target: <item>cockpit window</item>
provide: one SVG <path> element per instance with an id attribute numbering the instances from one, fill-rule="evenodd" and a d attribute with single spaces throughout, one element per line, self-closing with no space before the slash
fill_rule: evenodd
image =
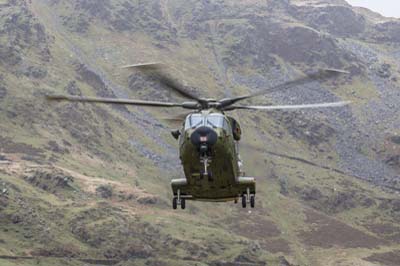
<path id="1" fill-rule="evenodd" d="M 231 134 L 231 129 L 229 123 L 225 117 L 226 116 L 224 116 L 220 114 L 211 114 L 207 116 L 206 126 L 212 127 L 215 128 L 223 128 L 228 133 L 226 134 Z"/>
<path id="2" fill-rule="evenodd" d="M 185 130 L 191 128 L 196 128 L 200 126 L 203 126 L 204 122 L 204 117 L 199 114 L 192 114 L 186 119 L 185 126 Z"/>
<path id="3" fill-rule="evenodd" d="M 207 117 L 207 121 L 206 125 L 210 127 L 217 128 L 222 128 L 223 126 L 223 116 L 221 115 L 216 114 L 212 114 L 208 116 Z"/>
<path id="4" fill-rule="evenodd" d="M 222 128 L 226 130 L 228 134 L 231 134 L 231 131 L 229 123 L 226 119 L 222 114 L 209 114 L 209 115 L 205 117 L 200 114 L 193 114 L 189 116 L 188 116 L 185 122 L 185 130 L 197 128 L 205 125 L 206 126 L 213 128 Z"/>

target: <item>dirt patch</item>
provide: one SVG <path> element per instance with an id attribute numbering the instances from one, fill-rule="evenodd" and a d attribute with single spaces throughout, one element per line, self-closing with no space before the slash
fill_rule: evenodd
<path id="1" fill-rule="evenodd" d="M 46 144 L 46 149 L 47 149 L 55 153 L 63 154 L 68 153 L 69 153 L 69 150 L 65 148 L 59 144 L 55 141 L 49 141 L 47 145 Z"/>
<path id="2" fill-rule="evenodd" d="M 392 241 L 400 244 L 400 227 L 396 226 L 393 226 L 392 224 L 384 223 L 386 224 L 374 224 L 366 225 L 365 227 L 370 231 L 379 236 L 384 238 L 384 239 Z"/>
<path id="3" fill-rule="evenodd" d="M 379 203 L 379 208 L 386 211 L 384 212 L 386 212 L 393 218 L 398 222 L 400 222 L 400 199 L 382 199 L 380 205 Z"/>
<path id="4" fill-rule="evenodd" d="M 365 260 L 370 262 L 383 264 L 386 266 L 398 266 L 400 261 L 400 250 L 396 251 L 390 252 L 387 253 L 375 254 L 364 259 Z"/>
<path id="5" fill-rule="evenodd" d="M 269 238 L 271 239 L 266 239 L 262 241 L 260 241 L 261 248 L 268 251 L 269 252 L 274 253 L 278 253 L 280 252 L 288 254 L 291 252 L 291 249 L 289 245 L 289 242 L 283 239 L 279 238 Z"/>
<path id="6" fill-rule="evenodd" d="M 262 240 L 274 237 L 278 237 L 281 233 L 277 226 L 271 221 L 267 220 L 258 217 L 243 221 L 239 221 L 233 224 L 231 228 L 233 231 L 239 235 L 252 239 Z"/>
<path id="7" fill-rule="evenodd" d="M 295 186 L 294 190 L 298 196 L 310 206 L 315 209 L 326 214 L 339 213 L 343 211 L 352 209 L 360 206 L 368 208 L 372 206 L 377 204 L 375 200 L 365 195 L 358 190 L 353 190 L 330 192 L 323 192 L 316 187 L 304 186 L 306 187 L 299 187 Z M 352 187 L 348 185 L 344 185 L 344 187 Z"/>
<path id="8" fill-rule="evenodd" d="M 102 198 L 107 199 L 112 197 L 113 195 L 113 187 L 111 185 L 107 184 L 108 185 L 101 185 L 96 188 L 96 193 L 102 197 Z"/>
<path id="9" fill-rule="evenodd" d="M 0 137 L 0 152 L 7 153 L 16 153 L 23 154 L 26 159 L 36 160 L 43 159 L 45 158 L 44 151 L 44 150 L 36 148 L 31 145 L 23 143 L 17 143 L 13 142 L 11 138 L 4 137 Z"/>
<path id="10" fill-rule="evenodd" d="M 336 246 L 347 248 L 374 248 L 386 243 L 386 241 L 367 234 L 346 224 L 334 219 L 311 210 L 305 211 L 306 219 L 306 223 L 310 224 L 311 231 L 301 231 L 299 235 L 303 243 L 304 243 L 310 246 L 315 246 L 323 248 L 330 248 Z"/>
<path id="11" fill-rule="evenodd" d="M 137 189 L 136 191 L 134 187 L 132 187 L 126 186 L 126 184 L 119 182 L 90 176 L 84 175 L 70 169 L 65 168 L 58 166 L 56 167 L 74 177 L 74 179 L 80 183 L 82 188 L 87 192 L 94 194 L 96 194 L 97 191 L 96 191 L 98 187 L 103 186 L 111 186 L 113 190 L 113 191 L 117 189 L 122 191 L 131 192 L 137 192 L 141 191 Z"/>
<path id="12" fill-rule="evenodd" d="M 75 214 L 69 222 L 70 229 L 75 238 L 96 249 L 102 252 L 103 256 L 108 259 L 146 258 L 151 257 L 153 248 L 163 242 L 163 236 L 158 228 L 146 222 L 141 222 L 138 218 L 134 218 L 122 212 L 120 208 L 105 204 L 97 205 L 92 208 L 83 210 Z M 166 250 L 168 247 L 164 247 Z"/>
<path id="13" fill-rule="evenodd" d="M 236 234 L 250 239 L 259 241 L 261 248 L 273 253 L 283 252 L 284 253 L 290 253 L 290 247 L 288 242 L 284 239 L 280 238 L 281 232 L 277 226 L 271 221 L 265 219 L 257 215 L 245 220 L 242 220 L 239 218 L 229 221 L 231 231 L 232 231 Z"/>
<path id="14" fill-rule="evenodd" d="M 31 184 L 44 190 L 52 193 L 56 193 L 60 189 L 70 189 L 71 187 L 70 185 L 73 181 L 73 177 L 62 172 L 54 168 L 43 168 L 41 169 L 36 169 L 28 171 L 24 174 L 23 178 Z"/>
<path id="15" fill-rule="evenodd" d="M 149 193 L 133 185 L 132 186 L 116 181 L 84 175 L 69 169 L 57 166 L 57 168 L 71 175 L 74 179 L 84 191 L 89 193 L 94 194 L 102 198 L 110 200 L 114 202 L 128 202 L 134 200 L 139 203 L 144 205 L 151 204 L 161 204 L 163 203 L 160 198 Z M 135 177 L 136 173 L 130 171 L 130 176 Z"/>
<path id="16" fill-rule="evenodd" d="M 67 245 L 53 247 L 49 247 L 42 249 L 36 249 L 30 252 L 30 255 L 36 257 L 34 256 L 43 257 L 55 257 L 72 258 L 87 255 L 81 253 L 79 247 L 77 247 L 71 244 L 65 244 Z"/>

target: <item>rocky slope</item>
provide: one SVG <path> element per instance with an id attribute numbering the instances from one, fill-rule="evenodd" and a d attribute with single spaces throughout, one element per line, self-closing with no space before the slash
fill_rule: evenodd
<path id="1" fill-rule="evenodd" d="M 400 198 L 399 83 L 400 21 L 383 17 L 368 10 L 350 7 L 345 1 L 277 0 L 260 1 L 202 0 L 101 1 L 97 0 L 34 0 L 30 1 L 0 0 L 0 261 L 2 265 L 104 265 L 301 265 L 396 265 L 400 248 Z M 218 97 L 240 94 L 278 84 L 315 68 L 330 67 L 348 70 L 352 75 L 325 84 L 313 83 L 294 89 L 273 93 L 252 102 L 284 104 L 345 100 L 354 101 L 351 106 L 338 110 L 290 112 L 235 112 L 245 130 L 241 151 L 247 173 L 258 177 L 257 208 L 250 213 L 233 204 L 190 203 L 184 212 L 171 210 L 169 180 L 181 175 L 175 142 L 168 133 L 173 126 L 162 119 L 177 112 L 142 108 L 46 102 L 45 93 L 60 93 L 167 100 L 180 98 L 138 73 L 121 70 L 119 66 L 148 61 L 167 62 L 176 77 L 197 88 L 196 94 Z"/>

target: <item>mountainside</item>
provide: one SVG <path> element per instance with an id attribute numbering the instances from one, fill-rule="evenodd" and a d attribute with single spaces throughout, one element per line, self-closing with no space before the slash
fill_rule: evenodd
<path id="1" fill-rule="evenodd" d="M 381 265 L 396 266 L 400 260 L 400 115 L 400 20 L 387 18 L 366 9 L 352 7 L 342 0 L 248 0 L 244 1 L 222 0 L 75 0 L 0 0 L 0 265 L 310 265 Z M 246 174 L 257 178 L 256 208 L 250 211 L 232 203 L 210 203 L 188 202 L 187 210 L 172 210 L 170 180 L 183 175 L 177 152 L 178 145 L 169 132 L 177 126 L 164 120 L 181 111 L 146 108 L 48 102 L 44 96 L 49 93 L 177 101 L 179 97 L 148 77 L 122 69 L 124 65 L 157 61 L 165 62 L 175 77 L 194 88 L 196 94 L 206 97 L 232 96 L 252 92 L 287 81 L 319 68 L 335 68 L 347 70 L 351 74 L 323 84 L 315 82 L 289 90 L 279 91 L 247 102 L 254 104 L 300 104 L 350 100 L 353 104 L 341 109 L 301 111 L 232 111 L 241 124 L 243 137 L 240 150 Z"/>

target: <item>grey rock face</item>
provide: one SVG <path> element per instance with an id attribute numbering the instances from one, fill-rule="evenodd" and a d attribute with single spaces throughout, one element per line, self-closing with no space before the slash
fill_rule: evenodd
<path id="1" fill-rule="evenodd" d="M 7 94 L 7 90 L 5 86 L 0 85 L 0 99 L 4 98 Z"/>
<path id="2" fill-rule="evenodd" d="M 348 6 L 336 5 L 338 6 L 310 7 L 298 7 L 293 9 L 291 13 L 293 16 L 305 22 L 310 26 L 321 31 L 324 31 L 337 36 L 346 37 L 353 37 L 358 35 L 364 32 L 367 26 L 367 21 L 363 16 L 356 13 Z"/>

